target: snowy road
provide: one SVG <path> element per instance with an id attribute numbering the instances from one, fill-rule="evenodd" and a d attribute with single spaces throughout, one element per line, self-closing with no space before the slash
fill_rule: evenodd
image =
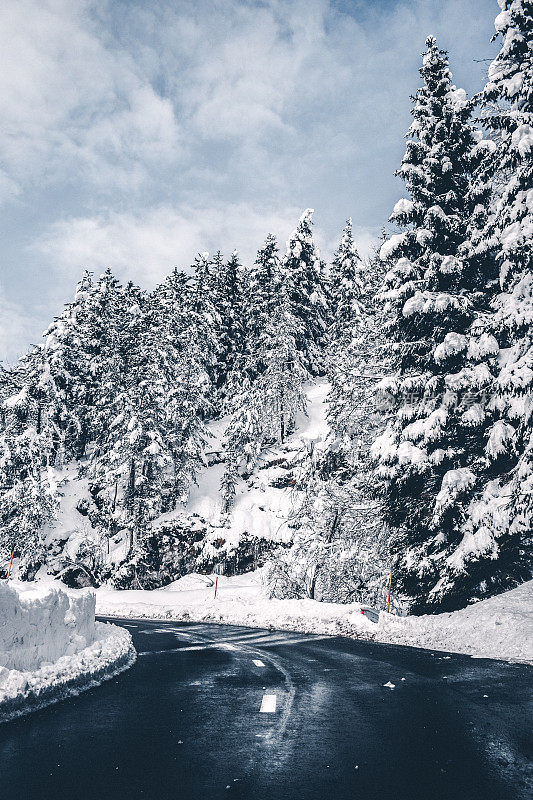
<path id="1" fill-rule="evenodd" d="M 531 704 L 531 667 L 360 641 L 205 624 L 126 621 L 139 653 L 138 661 L 129 671 L 91 691 L 0 727 L 1 797 L 5 800 L 100 800 L 253 798 L 257 800 L 364 800 L 390 798 L 397 800 L 515 800 L 529 796 L 526 780 Z"/>

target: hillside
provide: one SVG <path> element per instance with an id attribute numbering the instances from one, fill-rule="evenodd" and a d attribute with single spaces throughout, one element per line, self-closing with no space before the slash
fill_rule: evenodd
<path id="1" fill-rule="evenodd" d="M 298 413 L 295 429 L 284 444 L 269 448 L 261 456 L 250 475 L 239 480 L 233 505 L 229 512 L 224 513 L 221 486 L 225 462 L 223 436 L 230 419 L 226 416 L 207 424 L 209 435 L 206 448 L 206 464 L 200 469 L 187 501 L 172 511 L 160 515 L 150 523 L 151 530 L 159 538 L 169 537 L 173 565 L 167 564 L 170 572 L 162 578 L 162 585 L 191 572 L 211 572 L 217 568 L 230 575 L 244 572 L 262 565 L 274 546 L 291 541 L 291 518 L 299 500 L 299 493 L 295 486 L 297 472 L 310 450 L 322 446 L 328 434 L 325 401 L 329 386 L 326 381 L 318 379 L 306 384 L 307 413 Z M 57 576 L 72 587 L 92 585 L 98 582 L 95 573 L 105 574 L 118 568 L 127 557 L 130 539 L 129 531 L 125 529 L 108 539 L 94 521 L 94 504 L 84 472 L 85 462 L 72 462 L 62 470 L 50 468 L 59 496 L 59 506 L 54 519 L 43 529 L 48 561 L 40 569 L 36 577 Z"/>

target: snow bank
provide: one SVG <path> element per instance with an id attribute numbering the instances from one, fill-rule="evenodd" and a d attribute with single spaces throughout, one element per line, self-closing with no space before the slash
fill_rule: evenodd
<path id="1" fill-rule="evenodd" d="M 533 580 L 515 589 L 475 604 L 465 609 L 456 612 L 434 615 L 399 617 L 382 613 L 380 617 L 378 638 L 385 642 L 464 653 L 478 657 L 533 662 Z"/>
<path id="2" fill-rule="evenodd" d="M 361 607 L 357 604 L 345 605 L 304 600 L 283 600 L 269 599 L 261 582 L 261 570 L 240 576 L 231 577 L 219 576 L 216 600 L 214 596 L 216 576 L 188 575 L 174 582 L 167 587 L 151 591 L 136 590 L 122 591 L 102 588 L 96 590 L 98 615 L 107 616 L 159 619 L 188 620 L 240 625 L 250 627 L 272 627 L 277 629 L 334 635 L 355 635 L 371 639 L 375 626 L 361 614 Z"/>
<path id="3" fill-rule="evenodd" d="M 0 665 L 15 670 L 31 670 L 39 668 L 42 664 L 56 661 L 59 657 L 76 653 L 94 640 L 95 632 L 95 596 L 86 592 L 74 597 L 63 591 L 47 589 L 17 582 L 0 584 Z"/>
<path id="4" fill-rule="evenodd" d="M 162 589 L 151 591 L 122 591 L 103 589 L 96 590 L 98 615 L 106 616 L 210 622 L 332 635 L 341 635 L 390 643 L 469 654 L 480 657 L 533 662 L 533 619 L 531 613 L 533 597 L 533 580 L 514 590 L 454 613 L 416 617 L 400 617 L 382 612 L 377 625 L 361 614 L 361 606 L 357 603 L 345 605 L 305 600 L 272 600 L 267 598 L 259 571 L 231 578 L 219 576 L 216 600 L 214 596 L 215 576 L 189 575 Z"/>
<path id="5" fill-rule="evenodd" d="M 44 706 L 93 686 L 125 669 L 135 661 L 135 654 L 129 632 L 114 626 L 95 622 L 95 595 L 88 592 L 68 593 L 62 589 L 18 583 L 1 583 L 0 588 L 0 722 Z"/>

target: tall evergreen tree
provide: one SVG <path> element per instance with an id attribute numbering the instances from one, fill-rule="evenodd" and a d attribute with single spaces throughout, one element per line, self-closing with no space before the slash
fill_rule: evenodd
<path id="1" fill-rule="evenodd" d="M 54 321 L 44 333 L 44 342 L 33 348 L 23 360 L 26 386 L 38 409 L 36 424 L 38 434 L 44 434 L 49 443 L 49 451 L 46 455 L 47 462 L 59 467 L 66 461 L 83 456 L 89 436 L 90 421 L 93 414 L 94 387 L 93 382 L 93 355 L 88 338 L 88 327 L 92 314 L 91 306 L 93 286 L 90 274 L 86 272 L 78 285 L 74 299 Z"/>
<path id="2" fill-rule="evenodd" d="M 279 250 L 276 238 L 270 233 L 266 239 L 264 246 L 259 251 L 255 261 L 249 271 L 247 288 L 245 300 L 244 316 L 246 321 L 246 338 L 248 349 L 252 349 L 261 332 L 266 321 L 278 306 L 281 281 Z"/>
<path id="3" fill-rule="evenodd" d="M 223 394 L 227 394 L 226 384 L 241 361 L 244 349 L 245 327 L 244 307 L 246 291 L 246 276 L 239 259 L 237 251 L 234 251 L 230 259 L 222 263 L 218 275 L 218 312 L 220 320 L 220 327 L 217 335 L 219 350 L 219 358 L 217 382 L 219 391 Z"/>
<path id="4" fill-rule="evenodd" d="M 302 499 L 291 521 L 291 528 L 296 530 L 290 547 L 280 549 L 274 553 L 267 570 L 267 583 L 271 596 L 278 598 L 308 598 L 328 602 L 362 602 L 380 605 L 384 598 L 386 582 L 387 550 L 386 531 L 376 511 L 376 504 L 370 502 L 357 484 L 363 476 L 348 473 L 331 472 L 331 451 L 324 452 L 317 450 L 306 457 L 297 485 Z"/>
<path id="5" fill-rule="evenodd" d="M 324 445 L 315 449 L 304 462 L 305 466 L 298 482 L 301 497 L 291 523 L 296 532 L 291 546 L 276 553 L 270 563 L 268 582 L 272 595 L 278 597 L 309 597 L 326 601 L 345 602 L 358 601 L 376 604 L 383 600 L 387 559 L 387 534 L 380 511 L 380 504 L 374 496 L 370 451 L 371 442 L 383 428 L 386 415 L 378 406 L 374 389 L 385 368 L 383 347 L 383 311 L 375 296 L 384 274 L 378 255 L 364 264 L 359 260 L 349 225 L 344 233 L 333 270 L 333 311 L 335 315 L 328 357 L 328 374 L 331 384 L 327 399 L 330 434 Z M 343 271 L 350 277 L 343 281 Z"/>
<path id="6" fill-rule="evenodd" d="M 483 597 L 510 588 L 531 577 L 533 545 L 533 204 L 531 200 L 533 181 L 533 3 L 529 0 L 500 0 L 501 12 L 496 19 L 497 36 L 501 37 L 502 47 L 489 69 L 487 84 L 477 100 L 485 112 L 483 123 L 493 135 L 491 154 L 476 180 L 482 193 L 493 196 L 471 237 L 471 251 L 478 260 L 495 255 L 499 276 L 499 291 L 492 300 L 492 315 L 480 315 L 477 324 L 484 337 L 499 345 L 493 380 L 486 387 L 485 413 L 481 421 L 484 447 L 484 465 L 483 480 L 463 526 L 462 537 L 444 563 L 438 595 L 455 592 L 466 599 Z"/>
<path id="7" fill-rule="evenodd" d="M 193 277 L 187 296 L 187 307 L 190 318 L 191 328 L 195 330 L 195 334 L 202 357 L 202 366 L 215 390 L 219 380 L 221 347 L 220 349 L 219 335 L 221 328 L 221 318 L 218 310 L 219 300 L 219 287 L 213 265 L 208 252 L 203 252 L 196 257 L 193 267 Z M 213 414 L 217 409 L 219 401 L 214 390 L 209 413 Z M 221 269 L 222 256 L 217 253 L 217 265 Z"/>
<path id="8" fill-rule="evenodd" d="M 464 258 L 463 249 L 473 208 L 469 186 L 479 160 L 478 135 L 470 123 L 470 108 L 463 91 L 453 86 L 446 53 L 438 49 L 434 37 L 428 37 L 421 70 L 424 85 L 416 94 L 405 154 L 398 174 L 405 179 L 411 198 L 399 200 L 390 219 L 405 230 L 393 236 L 381 247 L 381 257 L 390 264 L 382 295 L 391 312 L 390 330 L 398 375 L 385 380 L 380 390 L 393 401 L 394 419 L 374 446 L 379 462 L 377 473 L 383 484 L 385 520 L 393 530 L 391 544 L 396 560 L 396 579 L 399 590 L 410 599 L 414 610 L 434 610 L 461 606 L 464 599 L 453 592 L 444 596 L 436 591 L 444 562 L 461 538 L 461 527 L 468 504 L 478 485 L 477 463 L 484 455 L 478 424 L 480 412 L 476 399 L 493 378 L 486 362 L 498 351 L 494 336 L 482 336 L 474 353 L 467 347 L 470 327 L 477 313 L 486 309 L 493 281 L 490 261 Z"/>
<path id="9" fill-rule="evenodd" d="M 330 272 L 331 311 L 333 320 L 332 328 L 330 332 L 331 339 L 336 342 L 346 337 L 351 338 L 351 327 L 360 310 L 360 299 L 364 290 L 363 281 L 363 265 L 359 256 L 353 237 L 352 222 L 351 217 L 345 226 L 339 247 L 334 256 Z"/>
<path id="10" fill-rule="evenodd" d="M 3 388 L 2 407 L 0 416 L 2 423 L 0 434 L 0 547 L 5 553 L 14 549 L 17 556 L 21 558 L 20 577 L 32 577 L 45 560 L 45 544 L 42 528 L 52 517 L 57 505 L 57 485 L 48 459 L 52 446 L 48 429 L 44 428 L 41 422 L 42 411 L 31 395 L 26 384 L 26 374 L 23 368 L 19 367 L 7 376 Z"/>
<path id="11" fill-rule="evenodd" d="M 294 428 L 297 411 L 305 411 L 306 401 L 303 384 L 309 376 L 296 343 L 301 330 L 300 322 L 292 314 L 286 293 L 280 285 L 277 305 L 264 319 L 264 326 L 248 352 L 244 372 L 246 378 L 241 392 L 235 396 L 233 406 L 234 412 L 226 432 L 225 443 L 227 462 L 222 488 L 226 509 L 230 505 L 239 471 L 248 472 L 252 469 L 266 446 L 283 444 Z"/>
<path id="12" fill-rule="evenodd" d="M 93 453 L 89 475 L 105 515 L 116 526 L 128 527 L 131 533 L 131 548 L 134 558 L 144 551 L 148 523 L 165 510 L 173 509 L 177 503 L 186 500 L 190 483 L 203 459 L 205 432 L 202 417 L 208 380 L 202 369 L 201 343 L 191 328 L 191 316 L 182 305 L 184 292 L 180 274 L 174 273 L 160 290 L 149 296 L 130 283 L 124 291 L 116 362 L 118 367 L 116 389 L 112 402 L 106 409 L 109 424 L 100 434 Z"/>
<path id="13" fill-rule="evenodd" d="M 291 313 L 299 323 L 296 340 L 296 347 L 302 354 L 306 369 L 313 375 L 323 374 L 324 368 L 322 349 L 325 343 L 326 325 L 328 315 L 327 302 L 324 290 L 323 266 L 313 240 L 312 229 L 312 209 L 307 209 L 301 217 L 287 244 L 287 251 L 282 264 L 282 274 L 288 297 Z"/>
<path id="14" fill-rule="evenodd" d="M 171 404 L 169 408 L 171 426 L 175 431 L 172 444 L 175 481 L 174 490 L 171 497 L 171 507 L 177 501 L 181 502 L 187 498 L 190 484 L 194 480 L 198 469 L 204 462 L 203 450 L 208 434 L 203 421 L 210 407 L 209 395 L 212 389 L 206 369 L 207 359 L 203 341 L 198 339 L 195 319 L 190 315 L 185 288 L 186 276 L 175 271 L 157 291 L 153 336 L 164 342 L 168 353 L 168 365 L 165 370 L 165 378 L 169 384 Z"/>

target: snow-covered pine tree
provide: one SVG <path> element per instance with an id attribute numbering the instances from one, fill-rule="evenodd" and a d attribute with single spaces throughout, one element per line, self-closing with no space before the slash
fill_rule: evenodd
<path id="1" fill-rule="evenodd" d="M 375 389 L 378 382 L 390 370 L 390 347 L 387 342 L 386 329 L 389 319 L 378 296 L 383 284 L 385 269 L 378 250 L 373 256 L 364 262 L 360 261 L 357 272 L 359 289 L 348 294 L 346 301 L 340 301 L 339 306 L 342 312 L 338 319 L 343 321 L 333 328 L 328 356 L 328 375 L 331 385 L 328 397 L 328 419 L 331 431 L 331 452 L 336 449 L 351 461 L 355 453 L 366 450 L 375 437 L 377 429 L 384 424 L 386 418 L 385 407 L 376 415 L 379 404 Z"/>
<path id="2" fill-rule="evenodd" d="M 217 308 L 220 320 L 220 326 L 217 336 L 219 351 L 219 361 L 217 371 L 217 388 L 222 395 L 227 394 L 226 385 L 235 370 L 239 370 L 244 348 L 245 323 L 244 312 L 244 300 L 246 293 L 246 274 L 241 264 L 236 250 L 228 261 L 221 263 L 218 273 L 218 294 Z"/>
<path id="3" fill-rule="evenodd" d="M 245 311 L 247 323 L 247 329 L 250 333 L 250 339 L 257 338 L 261 330 L 263 320 L 269 317 L 277 307 L 279 303 L 279 292 L 281 281 L 279 250 L 275 235 L 269 234 L 266 239 L 263 247 L 258 251 L 256 259 L 249 271 Z"/>
<path id="4" fill-rule="evenodd" d="M 324 276 L 319 254 L 315 246 L 312 233 L 312 209 L 307 209 L 300 218 L 297 226 L 287 242 L 287 251 L 282 263 L 282 274 L 288 297 L 291 313 L 299 323 L 296 335 L 296 347 L 302 354 L 305 367 L 311 375 L 324 374 L 324 362 L 322 349 L 325 341 L 328 314 L 327 301 L 324 290 Z"/>
<path id="5" fill-rule="evenodd" d="M 101 429 L 91 456 L 89 474 L 91 489 L 101 513 L 101 525 L 111 534 L 126 527 L 130 532 L 130 553 L 115 579 L 120 586 L 137 585 L 149 587 L 160 585 L 164 546 L 149 524 L 158 516 L 185 501 L 199 465 L 204 463 L 203 452 L 207 435 L 203 419 L 209 404 L 207 395 L 211 385 L 205 370 L 205 337 L 198 335 L 196 314 L 191 312 L 191 295 L 187 275 L 176 270 L 149 296 L 131 283 L 122 290 L 116 323 L 118 334 L 115 341 L 115 390 L 108 404 L 100 407 L 99 413 L 106 415 L 108 423 L 105 430 Z M 204 325 L 202 332 L 211 331 Z"/>
<path id="6" fill-rule="evenodd" d="M 353 238 L 352 221 L 350 217 L 346 223 L 339 246 L 334 256 L 330 271 L 329 279 L 331 303 L 331 313 L 333 321 L 330 331 L 330 340 L 337 342 L 344 339 L 346 334 L 351 339 L 351 328 L 353 321 L 359 314 L 360 299 L 364 289 L 363 282 L 363 273 L 364 269 Z"/>
<path id="7" fill-rule="evenodd" d="M 487 309 L 494 277 L 490 259 L 469 259 L 463 252 L 474 207 L 469 185 L 479 159 L 479 136 L 470 123 L 470 108 L 463 91 L 453 87 L 446 54 L 438 49 L 435 38 L 428 37 L 421 72 L 425 84 L 416 94 L 406 151 L 399 174 L 404 179 L 411 198 L 398 201 L 391 219 L 405 231 L 392 236 L 381 248 L 382 259 L 393 262 L 386 276 L 383 295 L 391 314 L 390 335 L 393 341 L 397 373 L 381 383 L 381 391 L 393 400 L 394 420 L 374 445 L 384 497 L 384 516 L 393 531 L 391 542 L 396 561 L 395 572 L 397 589 L 410 599 L 413 611 L 460 607 L 463 599 L 451 593 L 445 597 L 435 592 L 445 560 L 456 547 L 468 504 L 479 483 L 475 467 L 483 455 L 484 446 L 478 423 L 482 410 L 477 400 L 493 378 L 487 362 L 498 350 L 494 337 L 486 335 L 469 349 L 470 327 L 477 314 Z"/>
<path id="8" fill-rule="evenodd" d="M 174 432 L 171 437 L 174 468 L 174 487 L 169 499 L 171 508 L 187 499 L 190 484 L 195 478 L 197 470 L 204 462 L 204 447 L 208 434 L 203 421 L 210 407 L 209 393 L 212 389 L 206 369 L 206 355 L 203 341 L 197 337 L 196 318 L 190 314 L 186 291 L 187 276 L 175 270 L 153 294 L 156 305 L 153 326 L 153 346 L 158 338 L 166 350 L 165 379 L 169 385 L 168 423 Z"/>
<path id="9" fill-rule="evenodd" d="M 3 426 L 4 464 L 6 470 L 0 482 L 6 493 L 4 507 L 9 518 L 14 514 L 20 525 L 20 545 L 23 551 L 23 565 L 37 564 L 37 550 L 42 551 L 41 530 L 55 509 L 58 494 L 56 482 L 60 477 L 55 470 L 68 461 L 83 457 L 89 444 L 98 441 L 99 434 L 107 430 L 108 413 L 120 385 L 119 354 L 119 336 L 121 321 L 118 317 L 121 289 L 109 271 L 94 285 L 89 274 L 85 274 L 78 285 L 74 300 L 44 333 L 45 341 L 31 350 L 12 373 L 19 390 L 4 398 L 6 409 Z M 21 504 L 19 510 L 15 510 L 16 501 Z M 98 448 L 92 457 L 97 458 Z"/>
<path id="10" fill-rule="evenodd" d="M 332 474 L 328 451 L 317 450 L 306 454 L 298 479 L 297 489 L 303 495 L 296 513 L 290 522 L 295 531 L 291 546 L 275 552 L 268 564 L 267 581 L 271 597 L 296 599 L 306 597 L 325 602 L 364 602 L 377 606 L 383 602 L 386 583 L 387 551 L 387 536 L 374 501 L 370 501 L 357 483 L 364 476 L 348 472 Z"/>
<path id="11" fill-rule="evenodd" d="M 256 362 L 259 366 L 259 375 L 255 382 L 256 391 L 262 395 L 264 422 L 268 440 L 282 445 L 289 434 L 293 432 L 297 411 L 305 411 L 306 401 L 303 384 L 309 377 L 301 354 L 297 347 L 297 341 L 302 329 L 300 321 L 291 314 L 290 307 L 286 293 L 281 290 L 278 306 L 268 319 L 257 343 Z"/>
<path id="12" fill-rule="evenodd" d="M 221 348 L 219 341 L 219 335 L 221 328 L 221 319 L 217 307 L 219 300 L 219 289 L 213 265 L 207 252 L 203 252 L 196 257 L 193 267 L 193 278 L 188 287 L 186 302 L 187 309 L 190 316 L 190 324 L 195 333 L 202 358 L 202 368 L 207 374 L 212 385 L 213 389 L 209 414 L 215 413 L 218 408 L 218 399 L 215 395 L 218 381 Z"/>
<path id="13" fill-rule="evenodd" d="M 142 307 L 145 301 L 140 290 L 130 284 L 124 288 L 113 285 L 115 291 L 112 299 L 107 291 L 107 281 L 102 287 L 105 296 L 114 301 L 112 307 L 113 318 L 108 317 L 109 330 L 106 344 L 110 345 L 101 355 L 100 365 L 103 392 L 98 397 L 96 439 L 91 455 L 88 474 L 91 491 L 102 514 L 102 522 L 109 525 L 109 534 L 120 528 L 129 527 L 132 545 L 143 516 L 142 502 L 138 501 L 139 487 L 144 467 L 143 450 L 146 445 L 143 426 L 145 419 L 139 420 L 138 411 L 140 389 L 137 383 L 141 381 L 139 343 L 142 331 Z"/>
<path id="14" fill-rule="evenodd" d="M 240 369 L 244 369 L 245 364 L 248 371 L 248 378 L 252 379 L 256 376 L 252 369 L 254 360 L 250 357 L 257 349 L 257 343 L 267 322 L 279 305 L 282 282 L 278 244 L 275 237 L 270 233 L 266 239 L 264 246 L 259 250 L 255 261 L 248 271 L 248 275 L 243 305 L 244 335 L 243 362 Z M 239 373 L 237 380 L 242 377 Z"/>
<path id="15" fill-rule="evenodd" d="M 386 415 L 376 402 L 375 387 L 386 366 L 383 348 L 383 309 L 376 299 L 376 293 L 383 276 L 383 267 L 378 255 L 364 263 L 358 258 L 349 223 L 345 231 L 332 269 L 333 321 L 328 354 L 328 376 L 332 384 L 328 396 L 330 435 L 326 443 L 305 457 L 298 481 L 298 506 L 291 524 L 295 531 L 292 545 L 275 553 L 269 565 L 268 584 L 274 597 L 310 597 L 324 601 L 348 602 L 358 601 L 376 604 L 383 600 L 387 559 L 387 534 L 374 493 L 370 448 L 373 439 L 383 428 Z M 343 265 L 350 278 L 342 279 Z"/>
<path id="16" fill-rule="evenodd" d="M 291 312 L 285 288 L 280 284 L 276 306 L 263 319 L 263 326 L 254 342 L 250 343 L 243 372 L 246 376 L 242 390 L 233 400 L 233 415 L 225 435 L 226 471 L 222 486 L 225 506 L 230 504 L 238 474 L 251 472 L 265 446 L 283 444 L 294 427 L 297 411 L 305 411 L 306 399 L 303 384 L 309 376 L 296 342 L 301 332 L 301 323 Z"/>
<path id="17" fill-rule="evenodd" d="M 57 506 L 57 489 L 53 474 L 45 459 L 50 450 L 50 441 L 47 433 L 40 432 L 40 410 L 28 391 L 25 370 L 19 366 L 3 376 L 0 439 L 0 548 L 5 552 L 10 552 L 13 548 L 20 559 L 20 576 L 32 578 L 45 559 L 45 545 L 42 528 L 51 518 Z"/>
<path id="18" fill-rule="evenodd" d="M 383 265 L 377 253 L 364 263 L 358 256 L 349 221 L 336 254 L 331 273 L 335 278 L 332 285 L 338 288 L 333 293 L 334 322 L 331 329 L 328 353 L 328 376 L 330 383 L 328 398 L 328 420 L 331 430 L 328 451 L 332 470 L 334 462 L 351 473 L 369 476 L 368 450 L 385 418 L 382 413 L 377 414 L 375 386 L 386 370 L 387 362 L 383 342 L 385 327 L 385 316 L 376 296 L 384 278 Z M 364 467 L 359 461 L 362 455 L 368 460 Z"/>
<path id="19" fill-rule="evenodd" d="M 115 388 L 111 403 L 99 409 L 107 416 L 107 427 L 102 430 L 92 455 L 89 473 L 92 482 L 99 487 L 98 499 L 105 502 L 107 515 L 112 516 L 121 510 L 121 522 L 135 532 L 158 511 L 162 492 L 160 483 L 162 470 L 168 459 L 167 443 L 163 441 L 166 433 L 161 427 L 158 361 L 159 354 L 147 339 L 151 334 L 147 296 L 137 287 L 129 283 L 123 291 L 121 317 L 114 322 L 120 326 L 115 359 L 117 369 Z"/>
<path id="20" fill-rule="evenodd" d="M 85 273 L 77 288 L 75 298 L 45 332 L 45 342 L 33 348 L 10 374 L 10 381 L 16 389 L 11 396 L 3 397 L 6 405 L 3 423 L 4 472 L 1 480 L 5 517 L 1 525 L 9 539 L 13 534 L 7 520 L 12 519 L 19 532 L 14 543 L 22 556 L 22 569 L 31 570 L 39 565 L 39 558 L 44 557 L 41 526 L 49 520 L 57 504 L 57 474 L 53 468 L 60 468 L 69 460 L 83 456 L 87 444 L 93 435 L 95 387 L 94 376 L 95 363 L 92 300 L 94 289 L 89 273 Z"/>
<path id="21" fill-rule="evenodd" d="M 493 134 L 491 158 L 478 177 L 479 188 L 493 198 L 471 239 L 471 251 L 477 259 L 490 258 L 494 252 L 499 272 L 499 291 L 492 303 L 493 315 L 480 316 L 477 323 L 484 337 L 496 338 L 500 348 L 496 364 L 495 379 L 487 386 L 484 416 L 482 422 L 485 468 L 479 494 L 469 508 L 461 539 L 445 561 L 436 595 L 454 594 L 466 602 L 508 589 L 531 577 L 533 558 L 533 156 L 533 3 L 529 0 L 499 0 L 501 11 L 494 24 L 503 46 L 489 68 L 487 84 L 477 99 L 485 113 L 483 123 Z"/>
<path id="22" fill-rule="evenodd" d="M 88 337 L 87 325 L 91 317 L 91 302 L 92 282 L 90 274 L 86 272 L 78 284 L 74 301 L 68 305 L 43 334 L 45 341 L 31 350 L 21 362 L 29 395 L 37 406 L 37 430 L 49 443 L 48 453 L 43 454 L 43 461 L 60 468 L 65 462 L 83 455 L 90 435 L 90 422 L 93 412 L 92 398 L 94 394 L 92 357 Z"/>
<path id="23" fill-rule="evenodd" d="M 105 436 L 109 422 L 108 413 L 122 384 L 122 374 L 124 370 L 124 361 L 120 346 L 120 341 L 123 333 L 122 318 L 125 303 L 123 287 L 108 268 L 97 280 L 89 290 L 86 300 L 86 308 L 80 333 L 86 355 L 87 367 L 84 389 L 84 403 L 90 428 L 86 433 L 87 442 L 98 442 L 99 438 Z"/>

